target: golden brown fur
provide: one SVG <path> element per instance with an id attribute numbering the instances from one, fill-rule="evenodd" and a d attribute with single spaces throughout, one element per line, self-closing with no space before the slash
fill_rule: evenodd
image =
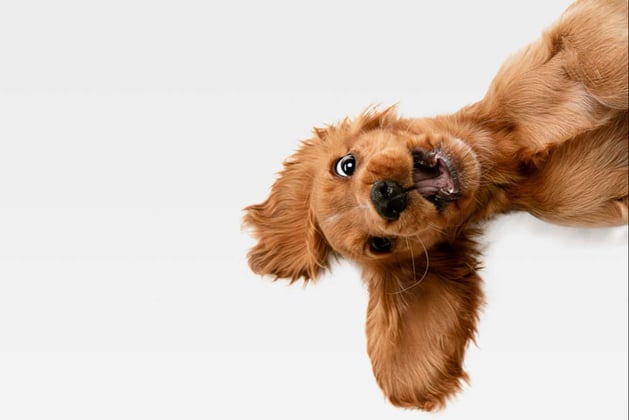
<path id="1" fill-rule="evenodd" d="M 368 351 L 376 379 L 392 404 L 429 410 L 440 408 L 466 378 L 462 365 L 465 349 L 474 336 L 479 309 L 483 300 L 475 239 L 479 224 L 497 214 L 524 210 L 546 221 L 573 226 L 613 226 L 627 223 L 628 168 L 627 7 L 626 0 L 581 0 L 572 5 L 551 29 L 506 62 L 495 77 L 484 99 L 453 114 L 431 118 L 401 118 L 393 107 L 380 112 L 371 110 L 335 125 L 318 129 L 286 163 L 265 202 L 247 207 L 244 222 L 253 229 L 257 242 L 248 255 L 253 272 L 292 280 L 313 279 L 338 255 L 359 263 L 369 291 L 367 322 Z M 451 162 L 460 190 L 439 205 L 418 188 L 416 150 L 439 150 L 443 159 Z M 374 187 L 380 180 L 392 180 L 404 188 L 405 205 L 398 217 L 385 217 L 374 208 Z M 351 153 L 356 162 L 351 176 L 338 176 L 338 159 Z M 387 238 L 385 253 L 373 243 L 373 238 Z"/>

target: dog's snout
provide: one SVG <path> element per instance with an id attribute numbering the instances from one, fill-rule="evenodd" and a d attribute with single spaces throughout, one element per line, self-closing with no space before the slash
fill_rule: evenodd
<path id="1" fill-rule="evenodd" d="M 371 192 L 371 199 L 378 213 L 384 218 L 388 220 L 397 220 L 406 207 L 407 201 L 406 193 L 398 183 L 392 180 L 382 180 L 374 183 Z"/>

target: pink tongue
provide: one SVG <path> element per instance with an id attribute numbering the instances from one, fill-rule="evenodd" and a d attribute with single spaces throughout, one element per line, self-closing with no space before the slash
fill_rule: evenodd
<path id="1" fill-rule="evenodd" d="M 425 196 L 433 195 L 437 193 L 448 184 L 447 176 L 446 172 L 439 162 L 434 168 L 430 168 L 423 166 L 419 169 L 416 168 L 414 172 L 413 178 L 416 190 L 421 194 Z"/>

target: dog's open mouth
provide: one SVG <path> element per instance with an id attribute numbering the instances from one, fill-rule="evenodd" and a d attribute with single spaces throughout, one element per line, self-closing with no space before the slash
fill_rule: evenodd
<path id="1" fill-rule="evenodd" d="M 456 168 L 449 157 L 442 151 L 438 149 L 428 151 L 419 149 L 412 151 L 413 161 L 414 166 L 413 171 L 413 175 L 414 189 L 425 198 L 433 203 L 439 212 L 443 210 L 448 202 L 457 200 L 461 196 L 460 185 Z"/>

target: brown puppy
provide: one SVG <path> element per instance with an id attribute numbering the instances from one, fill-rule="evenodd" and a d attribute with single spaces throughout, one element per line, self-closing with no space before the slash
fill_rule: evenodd
<path id="1" fill-rule="evenodd" d="M 244 219 L 259 242 L 249 252 L 249 264 L 254 272 L 291 280 L 315 278 L 334 256 L 343 256 L 360 264 L 370 295 L 367 318 L 368 349 L 377 381 L 393 404 L 430 410 L 442 407 L 466 377 L 462 365 L 465 349 L 474 336 L 479 308 L 483 300 L 475 236 L 480 223 L 499 213 L 525 210 L 546 221 L 573 226 L 613 226 L 627 223 L 628 169 L 627 0 L 581 0 L 572 5 L 543 37 L 508 60 L 496 76 L 485 98 L 451 115 L 420 119 L 400 118 L 392 107 L 381 112 L 372 110 L 328 128 L 314 129 L 314 134 L 285 164 L 266 202 L 248 207 Z"/>

